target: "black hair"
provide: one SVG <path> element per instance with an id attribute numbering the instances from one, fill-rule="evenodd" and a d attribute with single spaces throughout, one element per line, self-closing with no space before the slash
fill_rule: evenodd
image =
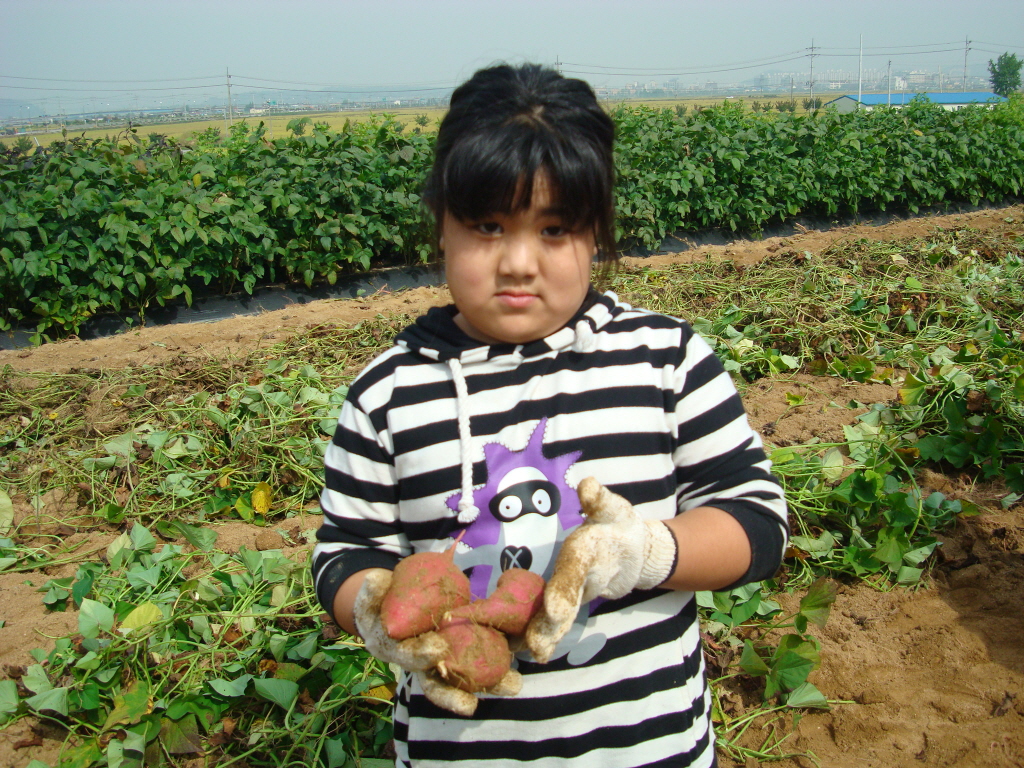
<path id="1" fill-rule="evenodd" d="M 480 70 L 453 92 L 449 109 L 438 130 L 434 163 L 424 189 L 424 199 L 434 215 L 437 231 L 446 212 L 461 221 L 474 221 L 495 213 L 506 214 L 526 210 L 530 206 L 534 179 L 538 171 L 548 173 L 559 213 L 569 229 L 593 228 L 600 262 L 617 258 L 614 235 L 613 166 L 614 123 L 598 103 L 592 88 L 583 80 L 567 78 L 551 68 L 533 64 L 517 66 L 500 65 Z"/>

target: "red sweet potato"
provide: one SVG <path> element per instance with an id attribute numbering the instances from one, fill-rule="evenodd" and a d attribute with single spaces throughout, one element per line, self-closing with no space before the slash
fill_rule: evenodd
<path id="1" fill-rule="evenodd" d="M 394 570 L 391 585 L 381 604 L 381 622 L 384 629 L 392 639 L 403 640 L 437 628 L 443 616 L 452 609 L 469 603 L 470 595 L 469 580 L 453 563 L 454 547 L 443 553 L 423 552 L 411 555 L 401 560 Z"/>
<path id="2" fill-rule="evenodd" d="M 512 568 L 502 573 L 497 582 L 495 590 L 486 598 L 452 609 L 442 623 L 464 619 L 493 628 L 508 635 L 522 635 L 531 619 L 543 602 L 544 580 L 541 576 L 530 571 L 518 568 Z"/>
<path id="3" fill-rule="evenodd" d="M 512 657 L 506 638 L 497 630 L 466 620 L 458 620 L 447 625 L 438 632 L 449 644 L 450 653 L 437 667 L 439 673 L 449 684 L 471 693 L 475 693 L 496 686 L 510 669 Z"/>

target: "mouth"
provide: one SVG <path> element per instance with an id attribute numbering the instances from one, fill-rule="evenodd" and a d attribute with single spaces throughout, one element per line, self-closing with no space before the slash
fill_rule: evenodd
<path id="1" fill-rule="evenodd" d="M 518 309 L 527 307 L 539 297 L 534 294 L 524 292 L 504 291 L 496 295 L 499 302 L 508 307 Z"/>

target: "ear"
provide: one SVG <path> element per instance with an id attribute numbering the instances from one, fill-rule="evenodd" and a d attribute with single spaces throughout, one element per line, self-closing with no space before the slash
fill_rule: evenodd
<path id="1" fill-rule="evenodd" d="M 439 236 L 438 243 L 438 249 L 443 252 L 445 247 L 444 238 L 443 234 Z"/>

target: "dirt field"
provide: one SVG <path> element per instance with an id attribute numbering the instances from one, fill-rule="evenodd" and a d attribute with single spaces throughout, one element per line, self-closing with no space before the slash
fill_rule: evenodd
<path id="1" fill-rule="evenodd" d="M 945 534 L 937 562 L 919 589 L 881 592 L 861 582 L 843 583 L 826 629 L 816 631 L 822 643 L 823 666 L 810 679 L 829 699 L 843 701 L 828 711 L 803 714 L 787 744 L 797 751 L 812 750 L 822 766 L 888 768 L 907 766 L 1024 766 L 1024 616 L 1019 609 L 1024 593 L 1024 504 L 1003 511 L 983 487 L 967 485 L 961 478 L 929 474 L 922 483 L 951 497 L 973 500 L 985 510 Z M 423 288 L 401 293 L 381 293 L 369 298 L 320 302 L 266 314 L 198 325 L 143 328 L 115 337 L 90 341 L 70 340 L 33 349 L 0 351 L 0 368 L 10 364 L 15 370 L 68 372 L 73 369 L 107 369 L 161 363 L 180 356 L 221 359 L 276 342 L 313 322 L 352 323 L 391 310 L 415 315 L 448 298 L 444 288 Z M 853 412 L 828 417 L 815 407 L 840 398 L 870 403 L 893 399 L 895 391 L 881 384 L 844 384 L 840 379 L 799 376 L 760 381 L 744 395 L 753 426 L 770 423 L 787 409 L 786 392 L 806 393 L 806 402 L 779 422 L 767 442 L 784 439 L 797 443 L 841 429 Z M 30 663 L 29 649 L 52 645 L 52 638 L 75 631 L 75 613 L 47 613 L 36 588 L 48 579 L 66 574 L 52 568 L 50 573 L 0 574 L 0 667 Z M 787 247 L 816 253 L 839 239 L 891 240 L 926 236 L 937 227 L 968 227 L 989 231 L 1020 231 L 1024 205 L 951 216 L 911 219 L 879 227 L 850 227 L 783 238 Z M 34 758 L 55 765 L 62 736 L 26 718 L 0 732 L 0 768 L 21 768 Z M 646 264 L 715 257 L 752 264 L 779 247 L 779 238 L 652 256 Z M 50 509 L 62 510 L 68 517 L 66 535 L 80 538 L 83 551 L 104 547 L 115 534 L 74 527 L 75 503 L 55 498 Z M 264 529 L 233 522 L 220 527 L 219 547 L 260 547 Z M 753 727 L 748 735 L 750 745 L 760 744 L 770 733 Z M 314 517 L 294 521 L 299 528 L 316 527 Z M 811 766 L 804 758 L 778 763 L 784 766 Z"/>

